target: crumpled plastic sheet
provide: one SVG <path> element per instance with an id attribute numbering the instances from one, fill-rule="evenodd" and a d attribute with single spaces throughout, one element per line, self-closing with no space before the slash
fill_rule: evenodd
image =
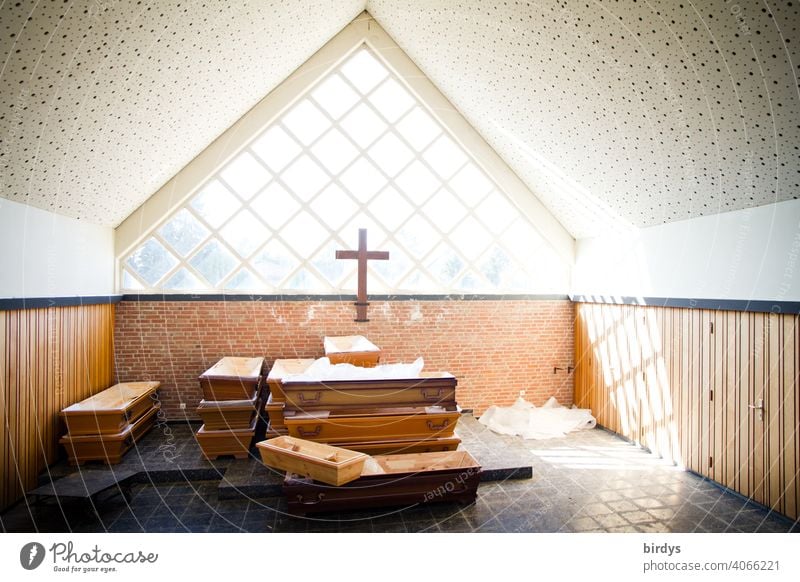
<path id="1" fill-rule="evenodd" d="M 283 382 L 309 382 L 343 380 L 396 379 L 419 378 L 424 365 L 423 357 L 418 358 L 412 363 L 383 364 L 370 368 L 361 367 L 346 363 L 336 364 L 331 364 L 329 358 L 325 357 L 316 360 L 301 374 L 290 375 L 284 378 Z"/>
<path id="2" fill-rule="evenodd" d="M 538 407 L 520 397 L 511 407 L 490 406 L 479 419 L 480 423 L 497 433 L 507 435 L 520 436 L 525 439 L 546 439 L 560 437 L 577 430 L 592 429 L 596 427 L 596 420 L 588 409 L 580 409 L 576 407 L 567 408 L 559 404 L 553 396 L 541 407 Z"/>

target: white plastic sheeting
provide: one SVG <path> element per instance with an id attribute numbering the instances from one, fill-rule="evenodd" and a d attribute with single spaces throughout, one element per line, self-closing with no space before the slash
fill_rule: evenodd
<path id="1" fill-rule="evenodd" d="M 360 367 L 345 363 L 337 364 L 331 364 L 329 358 L 324 357 L 316 360 L 301 374 L 290 375 L 284 378 L 284 382 L 309 382 L 341 380 L 388 379 L 395 379 L 418 378 L 424 366 L 424 360 L 420 357 L 412 363 L 383 364 L 370 368 Z"/>
<path id="2" fill-rule="evenodd" d="M 564 436 L 568 433 L 576 430 L 591 429 L 596 426 L 596 420 L 588 409 L 568 408 L 562 406 L 552 396 L 542 407 L 538 407 L 520 397 L 511 407 L 490 406 L 478 420 L 493 431 L 501 434 L 519 436 L 525 439 L 545 439 Z"/>

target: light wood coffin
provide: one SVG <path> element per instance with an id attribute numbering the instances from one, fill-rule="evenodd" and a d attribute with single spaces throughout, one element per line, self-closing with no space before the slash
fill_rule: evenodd
<path id="1" fill-rule="evenodd" d="M 325 411 L 310 413 L 285 413 L 285 424 L 291 436 L 321 442 L 337 442 L 342 443 L 396 440 L 424 439 L 452 436 L 460 413 L 456 411 L 447 411 L 438 407 L 427 408 L 386 408 L 332 412 Z"/>
<path id="2" fill-rule="evenodd" d="M 481 465 L 465 451 L 448 451 L 371 457 L 365 462 L 361 477 L 344 485 L 335 487 L 316 482 L 309 478 L 294 474 L 287 474 L 283 486 L 283 492 L 287 498 L 289 512 L 296 515 L 304 515 L 309 513 L 388 506 L 397 506 L 446 501 L 468 504 L 475 500 L 480 477 Z"/>
<path id="3" fill-rule="evenodd" d="M 333 446 L 344 446 L 350 450 L 362 452 L 371 455 L 383 455 L 417 453 L 449 451 L 456 451 L 461 441 L 458 437 L 443 437 L 439 438 L 386 441 L 369 442 L 329 443 Z"/>
<path id="4" fill-rule="evenodd" d="M 267 377 L 267 383 L 270 393 L 274 402 L 284 402 L 285 398 L 281 386 L 282 380 L 288 376 L 305 372 L 308 368 L 316 360 L 312 359 L 276 359 Z"/>
<path id="5" fill-rule="evenodd" d="M 237 400 L 250 400 L 259 388 L 263 363 L 263 358 L 225 357 L 198 377 L 204 398 L 208 401 Z"/>
<path id="6" fill-rule="evenodd" d="M 276 429 L 285 429 L 284 414 L 285 402 L 277 402 L 273 400 L 273 396 L 271 393 L 264 408 L 266 412 L 271 426 Z"/>
<path id="7" fill-rule="evenodd" d="M 360 477 L 365 461 L 369 458 L 365 454 L 341 448 L 287 436 L 283 436 L 257 443 L 263 463 L 267 466 L 309 477 L 314 480 L 331 485 L 342 485 Z"/>
<path id="8" fill-rule="evenodd" d="M 233 400 L 213 401 L 201 400 L 196 411 L 201 418 L 207 430 L 236 430 L 249 428 L 258 409 L 259 394 L 255 394 L 250 400 Z"/>
<path id="9" fill-rule="evenodd" d="M 243 459 L 249 457 L 249 450 L 253 440 L 258 417 L 255 416 L 249 428 L 236 430 L 207 430 L 205 426 L 201 426 L 195 436 L 205 457 L 211 461 L 222 456 L 232 456 L 238 459 Z"/>
<path id="10" fill-rule="evenodd" d="M 78 465 L 91 461 L 99 461 L 109 464 L 115 464 L 120 462 L 124 454 L 143 436 L 151 429 L 154 424 L 159 408 L 158 406 L 151 406 L 149 410 L 132 424 L 128 425 L 124 430 L 116 434 L 88 435 L 76 436 L 69 434 L 63 436 L 59 442 L 65 447 L 70 464 Z"/>
<path id="11" fill-rule="evenodd" d="M 325 356 L 328 357 L 331 364 L 349 363 L 356 366 L 365 367 L 373 367 L 377 365 L 380 359 L 381 353 L 380 348 L 368 340 L 363 336 L 355 335 L 357 336 L 337 336 L 324 338 L 324 346 Z"/>
<path id="12" fill-rule="evenodd" d="M 405 406 L 414 407 L 437 406 L 453 411 L 457 410 L 456 399 L 456 378 L 449 373 L 441 372 L 422 373 L 420 378 L 396 379 L 336 380 L 312 382 L 304 381 L 298 382 L 287 379 L 281 382 L 281 390 L 285 397 L 287 409 L 306 411 L 395 406 Z"/>
<path id="13" fill-rule="evenodd" d="M 114 435 L 121 433 L 132 423 L 153 408 L 155 402 L 152 396 L 160 386 L 160 382 L 138 382 L 117 384 L 66 408 L 61 411 L 70 436 L 74 436 L 105 434 Z"/>

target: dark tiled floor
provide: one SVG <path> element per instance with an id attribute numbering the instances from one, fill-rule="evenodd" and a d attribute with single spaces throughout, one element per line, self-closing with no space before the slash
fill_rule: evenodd
<path id="1" fill-rule="evenodd" d="M 533 465 L 533 478 L 482 482 L 475 504 L 465 507 L 449 504 L 331 514 L 305 518 L 287 516 L 285 499 L 238 492 L 225 476 L 252 484 L 256 479 L 279 482 L 279 477 L 260 467 L 256 461 L 221 461 L 212 465 L 197 457 L 190 443 L 180 441 L 176 448 L 179 470 L 190 477 L 159 484 L 155 479 L 133 485 L 130 503 L 118 495 L 89 506 L 74 502 L 33 507 L 22 502 L 1 516 L 3 531 L 101 531 L 124 532 L 156 531 L 343 532 L 672 532 L 784 532 L 800 530 L 798 525 L 723 490 L 709 482 L 667 464 L 603 430 L 593 430 L 545 441 L 525 441 L 488 432 L 471 417 L 460 423 L 459 433 L 469 451 L 486 466 Z M 169 471 L 166 464 L 149 475 L 175 477 L 175 466 Z"/>

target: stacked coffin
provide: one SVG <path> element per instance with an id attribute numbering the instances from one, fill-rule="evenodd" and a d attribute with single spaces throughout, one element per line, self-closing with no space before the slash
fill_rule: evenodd
<path id="1" fill-rule="evenodd" d="M 362 367 L 373 367 L 377 365 L 380 359 L 381 353 L 380 348 L 363 336 L 357 335 L 355 336 L 345 336 L 325 337 L 323 341 L 325 356 L 328 357 L 331 364 L 346 363 Z"/>
<path id="2" fill-rule="evenodd" d="M 203 421 L 203 424 L 195 436 L 205 457 L 210 460 L 225 456 L 233 456 L 237 458 L 247 458 L 254 437 L 257 423 L 260 400 L 263 358 L 224 357 L 200 376 L 199 381 L 204 397 L 196 410 Z"/>
<path id="3" fill-rule="evenodd" d="M 282 490 L 287 498 L 289 512 L 298 515 L 318 512 L 398 505 L 411 505 L 442 501 L 455 501 L 466 504 L 474 502 L 480 478 L 481 467 L 467 451 L 451 451 L 371 456 L 350 450 L 284 436 L 257 443 L 264 464 L 287 471 Z"/>
<path id="4" fill-rule="evenodd" d="M 371 454 L 391 454 L 456 450 L 460 441 L 453 433 L 459 416 L 455 393 L 457 381 L 453 375 L 443 372 L 423 372 L 407 378 L 382 378 L 339 380 L 309 380 L 305 374 L 314 360 L 277 360 L 269 377 L 272 402 L 280 402 L 282 409 L 269 412 L 272 430 L 270 436 L 286 434 L 299 438 L 333 445 Z M 359 356 L 349 361 L 364 361 L 363 354 L 377 352 L 378 356 L 366 362 L 374 367 L 381 352 L 367 348 L 374 345 L 361 336 L 348 336 L 343 338 L 325 338 L 326 352 L 339 354 L 346 361 L 348 348 Z"/>
<path id="5" fill-rule="evenodd" d="M 284 419 L 285 397 L 282 390 L 282 381 L 287 377 L 305 372 L 314 361 L 313 359 L 278 359 L 274 363 L 267 377 L 267 385 L 269 389 L 269 396 L 265 408 L 269 421 L 267 432 L 268 436 L 279 436 L 288 434 Z"/>
<path id="6" fill-rule="evenodd" d="M 135 382 L 117 384 L 95 395 L 62 410 L 61 414 L 65 422 L 68 432 L 59 441 L 66 449 L 69 463 L 79 465 L 89 461 L 100 461 L 109 464 L 119 463 L 123 455 L 154 425 L 159 408 L 154 392 L 160 387 L 160 382 Z"/>

